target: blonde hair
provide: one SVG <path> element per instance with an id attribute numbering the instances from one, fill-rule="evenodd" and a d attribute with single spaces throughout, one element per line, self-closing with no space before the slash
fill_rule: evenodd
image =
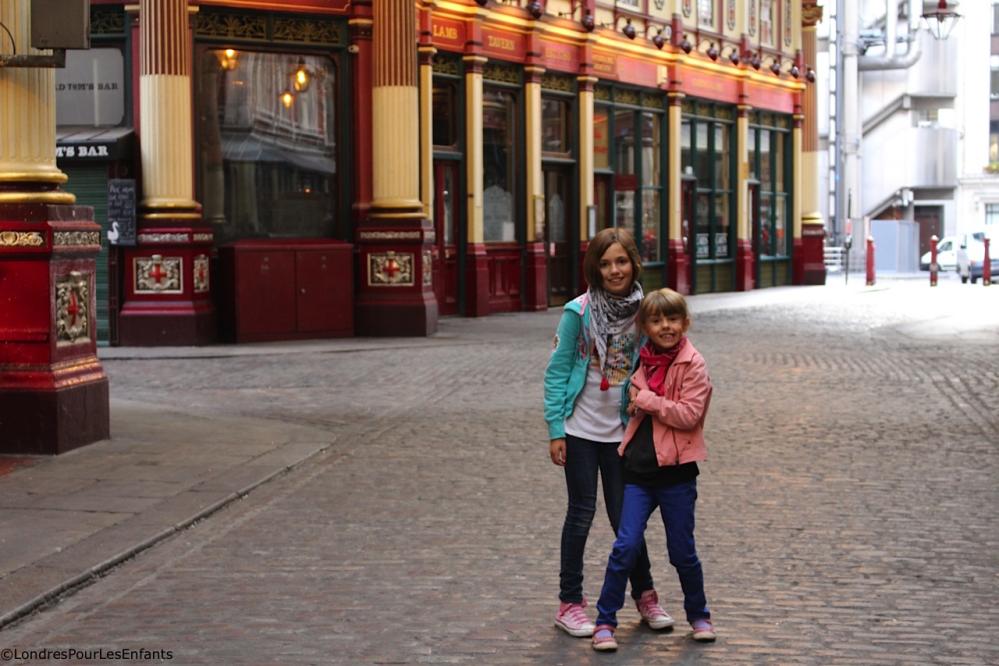
<path id="1" fill-rule="evenodd" d="M 609 248 L 616 243 L 620 244 L 628 256 L 632 265 L 632 285 L 639 280 L 642 269 L 641 258 L 633 234 L 625 228 L 612 228 L 601 229 L 589 242 L 583 262 L 583 273 L 588 284 L 592 287 L 603 288 L 603 281 L 600 269 L 600 260 Z"/>
<path id="2" fill-rule="evenodd" d="M 665 317 L 680 316 L 686 321 L 690 320 L 689 310 L 685 299 L 680 293 L 668 288 L 663 288 L 646 294 L 641 303 L 637 315 L 637 320 L 640 326 L 644 326 L 650 318 L 657 315 Z"/>

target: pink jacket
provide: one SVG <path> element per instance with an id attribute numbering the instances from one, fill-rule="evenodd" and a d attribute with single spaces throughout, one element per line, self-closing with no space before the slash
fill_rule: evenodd
<path id="1" fill-rule="evenodd" d="M 640 365 L 631 378 L 632 386 L 640 390 L 635 401 L 640 410 L 628 423 L 618 453 L 623 456 L 625 450 L 646 414 L 651 415 L 654 419 L 652 423 L 654 446 L 659 466 L 668 466 L 697 461 L 706 460 L 706 446 L 703 434 L 703 427 L 712 392 L 712 387 L 704 359 L 688 339 L 684 347 L 667 371 L 665 396 L 659 396 L 649 389 L 644 367 Z"/>

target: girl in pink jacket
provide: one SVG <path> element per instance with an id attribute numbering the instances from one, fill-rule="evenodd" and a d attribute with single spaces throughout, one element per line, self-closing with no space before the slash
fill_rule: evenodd
<path id="1" fill-rule="evenodd" d="M 687 620 L 692 625 L 694 641 L 713 641 L 715 636 L 705 595 L 702 568 L 696 552 L 693 529 L 698 463 L 707 457 L 703 428 L 712 390 L 704 359 L 686 337 L 690 319 L 685 299 L 672 289 L 661 289 L 644 297 L 637 316 L 638 322 L 648 339 L 640 354 L 640 365 L 631 378 L 629 411 L 630 419 L 618 452 L 624 459 L 624 495 L 617 537 L 608 561 L 603 588 L 597 605 L 598 617 L 592 641 L 594 649 L 604 651 L 618 648 L 613 634 L 617 625 L 616 612 L 623 606 L 626 578 L 644 544 L 644 529 L 653 511 L 659 508 L 665 525 L 669 560 L 679 574 Z"/>

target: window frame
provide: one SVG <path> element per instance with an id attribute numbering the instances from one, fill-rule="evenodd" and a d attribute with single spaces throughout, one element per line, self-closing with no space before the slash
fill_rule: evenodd
<path id="1" fill-rule="evenodd" d="M 696 176 L 701 159 L 714 164 L 716 127 L 723 126 L 728 133 L 728 165 L 723 165 L 722 169 L 727 169 L 729 187 L 724 189 L 718 187 L 718 168 L 711 168 L 709 181 L 706 185 L 701 178 L 697 178 L 691 234 L 694 249 L 692 253 L 695 263 L 701 264 L 734 262 L 736 224 L 735 197 L 737 184 L 736 153 L 736 124 L 733 119 L 719 117 L 719 110 L 727 106 L 697 99 L 696 106 L 692 103 L 685 104 L 681 118 L 681 138 L 686 124 L 690 137 L 689 162 L 685 163 L 681 144 L 681 171 L 687 174 L 689 166 Z M 708 256 L 697 256 L 697 239 L 701 229 L 698 225 L 697 202 L 703 196 L 707 196 L 708 202 Z M 719 195 L 727 197 L 727 222 L 726 255 L 719 258 L 717 250 L 717 235 L 719 231 L 716 212 L 716 200 Z M 703 149 L 704 157 L 699 156 L 702 150 L 698 141 L 698 126 L 706 125 L 706 145 Z M 702 110 L 709 110 L 709 115 L 698 112 Z"/>

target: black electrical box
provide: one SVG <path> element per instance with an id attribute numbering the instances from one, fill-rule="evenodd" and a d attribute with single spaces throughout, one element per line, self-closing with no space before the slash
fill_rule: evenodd
<path id="1" fill-rule="evenodd" d="M 90 49 L 90 0 L 31 0 L 31 46 L 36 49 Z"/>

